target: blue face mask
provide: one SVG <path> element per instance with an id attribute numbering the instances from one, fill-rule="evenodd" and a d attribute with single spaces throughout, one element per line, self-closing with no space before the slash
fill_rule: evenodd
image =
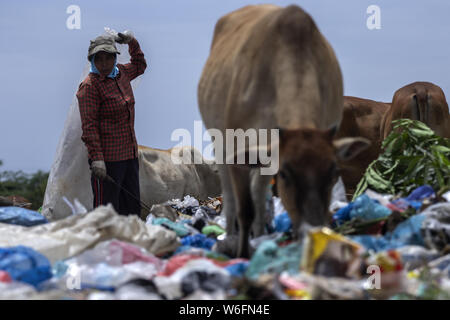
<path id="1" fill-rule="evenodd" d="M 107 77 L 111 78 L 115 78 L 119 73 L 119 70 L 116 64 L 117 64 L 117 56 L 116 56 L 113 69 L 111 72 Z M 90 71 L 92 73 L 100 74 L 100 73 L 97 69 L 94 62 L 95 56 L 95 54 L 94 54 L 91 60 L 91 64 Z"/>

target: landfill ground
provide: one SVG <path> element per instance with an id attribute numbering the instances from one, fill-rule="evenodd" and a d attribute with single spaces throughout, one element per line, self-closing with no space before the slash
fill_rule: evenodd
<path id="1" fill-rule="evenodd" d="M 254 253 L 250 260 L 230 257 L 216 251 L 218 242 L 228 238 L 225 232 L 225 218 L 221 215 L 222 201 L 220 197 L 201 202 L 190 196 L 154 206 L 145 221 L 135 216 L 119 216 L 111 206 L 100 207 L 89 213 L 77 213 L 63 220 L 48 222 L 37 212 L 17 207 L 0 207 L 0 299 L 46 299 L 101 300 L 105 299 L 202 300 L 280 299 L 286 300 L 333 299 L 450 299 L 450 192 L 439 195 L 429 186 L 421 186 L 402 199 L 368 190 L 351 203 L 340 200 L 333 201 L 329 207 L 333 214 L 329 227 L 310 229 L 301 240 L 292 240 L 290 219 L 279 198 L 273 196 L 267 202 L 267 235 L 250 240 Z"/>

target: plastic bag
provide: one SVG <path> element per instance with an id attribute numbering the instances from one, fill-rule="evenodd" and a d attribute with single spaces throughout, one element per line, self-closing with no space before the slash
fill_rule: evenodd
<path id="1" fill-rule="evenodd" d="M 0 223 L 11 224 L 25 226 L 33 226 L 48 223 L 47 219 L 38 212 L 18 207 L 0 207 Z"/>
<path id="2" fill-rule="evenodd" d="M 44 256 L 38 252 L 30 248 L 23 246 L 16 246 L 18 247 L 0 248 L 0 269 L 9 273 L 10 277 L 16 281 L 24 282 L 37 287 L 42 282 L 51 278 L 52 276 L 50 261 Z"/>
<path id="3" fill-rule="evenodd" d="M 327 228 L 313 228 L 308 232 L 303 244 L 303 252 L 301 264 L 301 269 L 307 272 L 314 274 L 322 275 L 330 277 L 334 276 L 341 277 L 360 277 L 359 268 L 362 263 L 361 256 L 363 252 L 363 248 L 358 243 L 354 242 L 339 234 L 338 234 Z"/>
<path id="4" fill-rule="evenodd" d="M 60 219 L 68 216 L 72 214 L 71 208 L 67 206 L 63 199 L 63 195 L 69 199 L 77 198 L 84 207 L 90 212 L 93 208 L 93 196 L 91 188 L 90 179 L 91 174 L 88 163 L 88 154 L 87 149 L 81 139 L 82 132 L 80 115 L 78 101 L 76 97 L 78 86 L 75 90 L 65 123 L 63 131 L 60 137 L 55 156 L 50 172 L 45 193 L 42 211 L 43 215 L 50 221 Z M 117 63 L 122 64 L 128 63 L 130 59 L 128 52 L 128 45 L 120 44 L 116 45 L 121 54 L 117 56 Z M 83 81 L 89 73 L 90 63 L 88 62 L 84 68 L 79 83 Z M 130 82 L 134 92 L 140 82 L 141 76 Z M 111 29 L 105 27 L 105 34 L 111 32 Z M 88 46 L 88 41 L 86 41 L 86 49 Z"/>

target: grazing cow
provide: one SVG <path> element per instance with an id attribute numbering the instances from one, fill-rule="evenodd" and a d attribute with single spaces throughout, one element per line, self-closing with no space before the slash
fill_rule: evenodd
<path id="1" fill-rule="evenodd" d="M 369 148 L 348 161 L 338 161 L 338 163 L 347 194 L 353 194 L 365 171 L 371 162 L 377 159 L 381 151 L 380 127 L 383 116 L 390 106 L 390 103 L 386 103 L 349 96 L 345 96 L 344 101 L 343 118 L 339 129 L 335 138 L 350 137 L 363 137 L 369 140 L 371 144 Z"/>
<path id="2" fill-rule="evenodd" d="M 161 150 L 142 146 L 138 147 L 140 195 L 142 201 L 149 206 L 162 203 L 175 198 L 180 199 L 186 195 L 190 195 L 200 200 L 206 200 L 210 197 L 220 196 L 221 192 L 220 187 L 220 179 L 217 170 L 213 161 L 209 161 L 204 159 L 199 151 L 192 147 L 173 148 L 168 150 Z M 172 161 L 173 159 L 182 160 L 184 151 L 186 159 L 190 159 L 191 164 L 185 163 L 177 164 Z M 143 208 L 141 212 L 143 219 L 148 212 Z M 202 161 L 198 164 L 194 164 L 194 156 Z"/>
<path id="3" fill-rule="evenodd" d="M 450 138 L 450 118 L 448 106 L 444 93 L 440 87 L 429 82 L 415 82 L 398 89 L 394 94 L 391 107 L 385 114 L 382 120 L 380 130 L 380 134 L 383 139 L 388 136 L 393 127 L 392 122 L 394 120 L 405 118 L 419 120 L 424 123 L 434 131 L 438 135 L 443 137 Z"/>
<path id="4" fill-rule="evenodd" d="M 328 207 L 332 188 L 337 178 L 336 158 L 349 159 L 369 144 L 364 138 L 347 138 L 333 141 L 334 133 L 341 120 L 343 104 L 343 86 L 340 68 L 332 48 L 320 32 L 312 18 L 300 8 L 294 5 L 283 8 L 272 5 L 245 6 L 220 18 L 215 27 L 211 51 L 200 80 L 198 90 L 199 109 L 207 129 L 217 129 L 225 135 L 226 129 L 272 129 L 281 128 L 279 133 L 279 151 L 278 192 L 291 218 L 294 234 L 299 236 L 302 224 L 323 225 L 329 222 Z M 239 241 L 237 256 L 249 257 L 250 253 L 248 240 L 253 219 L 264 220 L 255 216 L 255 210 L 264 205 L 266 191 L 272 176 L 259 174 L 255 175 L 241 165 L 218 165 L 222 185 L 223 207 L 227 220 L 227 235 L 236 233 L 234 221 L 236 214 L 239 227 Z M 234 155 L 226 154 L 225 144 L 220 145 L 220 141 L 215 140 L 215 150 L 221 150 L 227 159 L 234 157 L 240 152 L 249 153 L 249 149 L 236 151 Z"/>

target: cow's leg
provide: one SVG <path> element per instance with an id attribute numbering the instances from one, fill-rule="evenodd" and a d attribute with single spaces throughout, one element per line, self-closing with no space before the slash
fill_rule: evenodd
<path id="1" fill-rule="evenodd" d="M 258 237 L 264 235 L 265 231 L 265 227 L 267 220 L 267 213 L 266 202 L 268 194 L 268 187 L 271 180 L 273 176 L 267 175 L 261 175 L 261 171 L 258 167 L 258 169 L 253 169 L 250 174 L 251 183 L 250 188 L 254 211 L 255 216 L 252 228 L 253 237 Z"/>
<path id="2" fill-rule="evenodd" d="M 249 236 L 250 230 L 254 217 L 253 207 L 250 190 L 250 175 L 248 169 L 244 169 L 237 167 L 230 166 L 229 169 L 233 188 L 233 192 L 235 199 L 236 211 L 239 227 L 239 236 L 238 257 L 246 258 L 250 258 L 249 243 Z"/>
<path id="3" fill-rule="evenodd" d="M 220 177 L 222 189 L 222 195 L 223 199 L 222 212 L 226 219 L 226 229 L 227 235 L 233 235 L 237 234 L 237 223 L 235 205 L 235 201 L 233 195 L 233 191 L 231 182 L 230 175 L 227 165 L 221 164 L 222 165 L 217 165 Z"/>

